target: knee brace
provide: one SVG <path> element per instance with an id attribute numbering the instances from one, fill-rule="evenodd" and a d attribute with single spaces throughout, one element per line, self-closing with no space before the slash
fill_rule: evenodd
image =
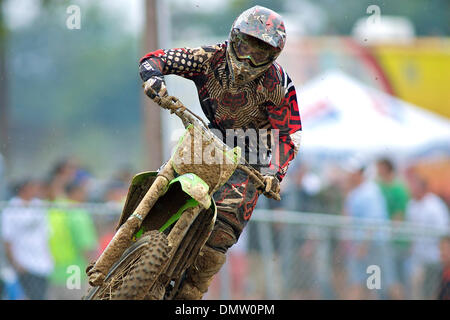
<path id="1" fill-rule="evenodd" d="M 220 252 L 225 253 L 233 245 L 237 242 L 237 237 L 234 230 L 230 225 L 219 220 L 216 220 L 216 223 L 212 232 L 206 243 L 206 245 Z"/>

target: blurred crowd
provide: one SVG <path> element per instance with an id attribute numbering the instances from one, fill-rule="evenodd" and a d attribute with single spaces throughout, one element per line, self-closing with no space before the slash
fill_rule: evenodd
<path id="1" fill-rule="evenodd" d="M 85 266 L 98 257 L 113 236 L 120 211 L 126 197 L 133 171 L 127 168 L 118 170 L 116 175 L 107 181 L 97 179 L 73 159 L 69 158 L 56 163 L 45 180 L 27 179 L 11 186 L 9 199 L 0 209 L 0 234 L 2 242 L 0 249 L 0 294 L 3 299 L 79 299 L 86 291 Z M 326 241 L 311 236 L 312 228 L 272 224 L 276 256 L 283 251 L 281 238 L 290 235 L 294 248 L 287 259 L 281 258 L 280 273 L 284 278 L 282 290 L 287 290 L 289 299 L 318 299 L 323 297 L 341 299 L 450 299 L 450 236 L 426 236 L 402 237 L 377 229 L 368 233 L 355 227 L 349 230 L 330 230 Z M 273 210 L 275 215 L 278 210 L 312 213 L 322 213 L 395 223 L 403 221 L 446 232 L 450 226 L 449 204 L 429 188 L 428 181 L 413 168 L 399 170 L 390 158 L 381 158 L 370 164 L 354 156 L 342 165 L 326 166 L 317 174 L 305 165 L 293 166 L 282 184 L 282 201 L 278 202 L 261 197 L 256 208 Z M 263 264 L 262 245 L 254 225 L 251 221 L 246 230 L 229 254 L 230 288 L 234 294 L 231 298 L 265 298 L 247 285 L 250 278 L 257 276 Z M 316 258 L 325 242 L 330 253 L 330 268 L 324 295 L 320 284 L 324 277 Z M 381 271 L 381 290 L 368 290 L 366 283 L 369 265 L 377 265 Z M 96 215 L 86 206 L 75 206 L 84 203 L 99 203 L 115 206 L 111 214 Z M 67 290 L 72 276 L 79 277 L 77 290 Z M 209 293 L 209 298 L 217 298 L 217 278 Z M 60 204 L 71 204 L 70 208 L 65 207 Z"/>
<path id="2" fill-rule="evenodd" d="M 5 299 L 79 299 L 86 291 L 85 269 L 88 263 L 97 258 L 112 238 L 117 220 L 117 211 L 123 205 L 131 178 L 131 172 L 127 167 L 119 170 L 117 175 L 106 181 L 97 179 L 79 164 L 76 159 L 66 158 L 54 165 L 45 179 L 25 179 L 14 184 L 9 189 L 9 199 L 0 214 L 0 234 L 2 242 L 0 249 L 0 296 Z M 111 212 L 116 214 L 97 215 L 93 217 L 93 212 L 84 206 L 77 207 L 77 204 L 92 203 L 96 202 L 111 205 Z M 75 290 L 67 290 L 68 286 L 73 286 Z M 72 275 L 72 285 L 67 283 Z"/>
<path id="3" fill-rule="evenodd" d="M 413 166 L 398 168 L 390 158 L 384 157 L 372 161 L 356 156 L 346 160 L 340 164 L 322 168 L 321 175 L 303 165 L 292 169 L 282 187 L 283 202 L 260 200 L 259 207 L 267 209 L 314 213 L 328 213 L 388 223 L 394 227 L 402 221 L 433 230 L 435 234 L 431 236 L 412 235 L 406 236 L 394 231 L 389 233 L 378 230 L 368 232 L 355 226 L 351 231 L 340 230 L 341 234 L 329 232 L 333 269 L 331 273 L 332 293 L 329 297 L 341 299 L 368 299 L 372 298 L 393 299 L 449 299 L 450 273 L 450 257 L 448 232 L 450 228 L 449 204 L 431 189 L 428 180 Z M 323 293 L 319 293 L 320 268 L 314 259 L 324 241 L 309 236 L 313 228 L 299 228 L 293 232 L 296 238 L 294 265 L 299 269 L 289 277 L 300 277 L 300 273 L 307 274 L 297 287 L 292 289 L 292 298 L 302 298 L 313 299 L 323 297 Z M 380 267 L 382 278 L 382 290 L 368 290 L 366 282 L 370 274 L 366 268 L 372 264 Z M 275 235 L 289 231 L 289 226 L 277 227 L 273 230 Z M 296 283 L 286 279 L 285 283 Z"/>

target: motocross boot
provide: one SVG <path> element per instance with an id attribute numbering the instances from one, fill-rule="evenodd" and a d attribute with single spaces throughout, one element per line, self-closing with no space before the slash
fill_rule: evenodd
<path id="1" fill-rule="evenodd" d="M 193 266 L 188 269 L 185 280 L 183 281 L 182 286 L 175 297 L 178 300 L 200 300 L 207 291 L 210 284 L 215 274 L 218 273 L 223 264 L 225 263 L 226 257 L 225 253 L 220 252 L 205 245 L 199 254 Z"/>

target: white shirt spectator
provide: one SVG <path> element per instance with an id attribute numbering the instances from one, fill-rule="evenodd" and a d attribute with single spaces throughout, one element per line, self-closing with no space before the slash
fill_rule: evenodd
<path id="1" fill-rule="evenodd" d="M 369 219 L 373 221 L 381 222 L 389 220 L 385 200 L 379 187 L 375 182 L 369 180 L 362 183 L 347 195 L 345 206 L 350 217 L 362 219 Z M 372 233 L 373 240 L 387 240 L 388 234 L 382 231 L 376 231 Z M 358 230 L 357 226 L 355 226 L 354 235 L 355 239 L 363 239 L 365 235 L 369 232 L 365 230 Z"/>
<path id="2" fill-rule="evenodd" d="M 9 201 L 9 206 L 4 209 L 1 215 L 1 232 L 3 241 L 11 243 L 11 252 L 15 261 L 28 272 L 42 276 L 48 276 L 53 270 L 53 261 L 50 251 L 48 242 L 49 236 L 49 229 L 46 210 L 43 208 L 39 208 L 43 202 L 38 199 L 34 199 L 27 203 L 16 196 Z"/>
<path id="3" fill-rule="evenodd" d="M 408 222 L 421 225 L 444 230 L 450 226 L 450 219 L 448 210 L 443 200 L 431 193 L 428 193 L 420 200 L 411 199 L 406 210 L 406 218 Z M 412 255 L 414 260 L 419 263 L 440 263 L 439 241 L 439 237 L 421 237 L 416 239 L 413 243 Z"/>

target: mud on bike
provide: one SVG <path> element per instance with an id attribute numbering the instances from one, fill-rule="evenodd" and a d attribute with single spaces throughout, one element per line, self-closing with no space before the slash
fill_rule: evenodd
<path id="1" fill-rule="evenodd" d="M 156 172 L 144 172 L 136 175 L 132 180 L 121 216 L 114 237 L 98 259 L 87 267 L 86 272 L 89 278 L 90 288 L 83 299 L 90 300 L 127 299 L 144 299 L 151 300 L 174 299 L 182 283 L 186 270 L 193 265 L 198 254 L 212 232 L 217 214 L 215 205 L 212 195 L 227 181 L 237 168 L 245 172 L 254 182 L 259 191 L 279 200 L 279 195 L 271 191 L 265 192 L 263 176 L 254 168 L 242 161 L 240 147 L 230 148 L 211 131 L 202 120 L 188 109 L 176 97 L 168 96 L 154 99 L 159 105 L 177 115 L 182 121 L 186 129 L 170 159 Z M 205 149 L 214 161 L 203 156 Z"/>

